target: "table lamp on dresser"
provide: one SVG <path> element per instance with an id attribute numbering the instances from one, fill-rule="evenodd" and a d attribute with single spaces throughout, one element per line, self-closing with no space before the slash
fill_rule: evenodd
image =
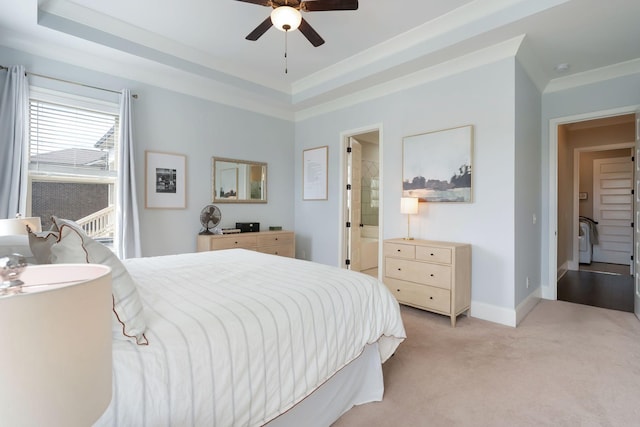
<path id="1" fill-rule="evenodd" d="M 26 266 L 24 259 L 15 255 L 0 257 L 0 271 L 2 275 L 0 286 L 0 424 L 8 426 L 90 426 L 100 417 L 110 403 L 112 394 L 111 269 L 103 265 L 89 264 L 63 264 Z"/>
<path id="2" fill-rule="evenodd" d="M 419 202 L 419 198 L 407 197 L 401 197 L 401 213 L 407 215 L 407 237 L 403 238 L 406 240 L 413 240 L 413 237 L 410 236 L 410 220 L 411 216 L 418 213 Z"/>

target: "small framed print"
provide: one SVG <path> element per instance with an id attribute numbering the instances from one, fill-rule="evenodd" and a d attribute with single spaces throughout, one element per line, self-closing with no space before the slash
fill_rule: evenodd
<path id="1" fill-rule="evenodd" d="M 306 149 L 303 153 L 303 200 L 327 200 L 328 177 L 327 176 L 328 150 L 328 146 L 323 146 L 318 148 Z"/>
<path id="2" fill-rule="evenodd" d="M 186 208 L 186 156 L 178 154 L 147 151 L 145 153 L 145 208 L 168 209 L 182 209 Z"/>

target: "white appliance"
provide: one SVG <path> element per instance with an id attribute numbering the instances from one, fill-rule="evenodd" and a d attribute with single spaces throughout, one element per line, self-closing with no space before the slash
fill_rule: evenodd
<path id="1" fill-rule="evenodd" d="M 592 259 L 591 227 L 587 223 L 580 221 L 579 224 L 579 263 L 586 264 L 590 264 Z"/>

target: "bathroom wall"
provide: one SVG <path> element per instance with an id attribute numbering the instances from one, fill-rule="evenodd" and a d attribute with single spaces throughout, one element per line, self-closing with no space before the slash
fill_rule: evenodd
<path id="1" fill-rule="evenodd" d="M 361 142 L 362 146 L 362 151 L 361 200 L 361 221 L 366 226 L 379 226 L 379 159 L 378 154 L 379 152 L 378 145 L 373 143 Z"/>

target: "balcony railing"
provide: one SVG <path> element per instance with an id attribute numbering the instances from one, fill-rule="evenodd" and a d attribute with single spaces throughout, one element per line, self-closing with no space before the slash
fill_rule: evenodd
<path id="1" fill-rule="evenodd" d="M 77 224 L 82 227 L 86 234 L 90 237 L 94 238 L 113 237 L 115 225 L 115 207 L 112 205 L 99 211 L 93 213 L 76 221 Z"/>

